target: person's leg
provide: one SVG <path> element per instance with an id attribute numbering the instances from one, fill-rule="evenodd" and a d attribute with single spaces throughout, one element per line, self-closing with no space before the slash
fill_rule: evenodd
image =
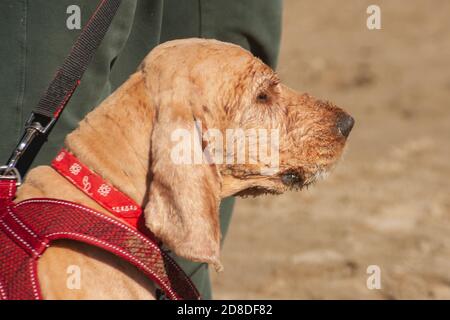
<path id="1" fill-rule="evenodd" d="M 176 0 L 164 0 L 163 21 L 161 33 L 161 42 L 174 39 L 194 37 L 211 38 L 237 44 L 249 50 L 275 69 L 279 50 L 281 30 L 281 14 L 282 0 L 276 0 Z M 211 285 L 207 265 L 188 261 L 175 257 L 177 261 L 191 277 L 201 293 L 203 298 L 208 299 L 212 298 Z M 227 232 L 231 219 L 234 202 L 234 198 L 230 197 L 222 201 L 220 211 L 220 222 L 223 241 Z"/>
<path id="2" fill-rule="evenodd" d="M 160 36 L 162 21 L 163 0 L 138 0 L 134 16 L 133 24 L 126 43 L 118 58 L 114 62 L 110 78 L 111 83 L 114 90 L 130 77 L 129 76 L 135 72 L 142 61 L 154 47 L 160 43 Z"/>
<path id="3" fill-rule="evenodd" d="M 179 38 L 187 38 L 191 37 L 210 38 L 237 44 L 250 51 L 271 67 L 275 69 L 278 57 L 281 34 L 282 0 L 187 0 L 183 1 L 171 0 L 164 0 L 163 24 L 161 34 L 161 42 Z"/>

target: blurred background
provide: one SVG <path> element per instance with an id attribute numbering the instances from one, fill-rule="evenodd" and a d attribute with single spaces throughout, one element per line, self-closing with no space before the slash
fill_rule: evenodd
<path id="1" fill-rule="evenodd" d="M 332 101 L 352 114 L 356 120 L 344 158 L 328 179 L 298 193 L 238 200 L 227 240 L 221 254 L 225 271 L 218 274 L 212 271 L 215 299 L 259 299 L 263 298 L 288 299 L 420 299 L 450 299 L 450 18 L 450 1 L 442 0 L 377 1 L 285 0 L 282 44 L 278 72 L 284 83 L 299 91 Z M 368 30 L 366 26 L 367 8 L 371 3 L 381 7 L 382 30 Z M 369 276 L 365 271 L 370 264 L 381 268 L 381 290 L 369 290 L 365 284 Z"/>

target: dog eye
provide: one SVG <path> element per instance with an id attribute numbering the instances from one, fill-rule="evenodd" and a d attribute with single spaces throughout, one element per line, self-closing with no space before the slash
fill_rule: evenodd
<path id="1" fill-rule="evenodd" d="M 259 93 L 257 97 L 257 101 L 261 103 L 265 103 L 268 102 L 269 98 L 267 94 L 268 93 L 262 92 L 260 93 Z"/>
<path id="2" fill-rule="evenodd" d="M 281 175 L 281 181 L 286 185 L 292 185 L 300 183 L 302 179 L 296 174 L 291 172 L 289 173 L 285 173 Z"/>

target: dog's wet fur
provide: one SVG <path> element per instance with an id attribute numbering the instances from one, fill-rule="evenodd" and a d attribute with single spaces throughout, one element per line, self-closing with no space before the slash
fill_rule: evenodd
<path id="1" fill-rule="evenodd" d="M 217 269 L 221 268 L 219 257 L 220 252 L 219 202 L 222 198 L 233 195 L 279 194 L 291 189 L 300 189 L 311 184 L 328 173 L 340 158 L 354 120 L 341 109 L 333 104 L 293 90 L 282 84 L 273 70 L 247 51 L 238 46 L 213 40 L 187 39 L 168 42 L 157 47 L 147 56 L 135 74 L 80 122 L 79 127 L 66 137 L 66 147 L 85 164 L 145 208 L 146 226 L 173 251 L 184 258 L 213 264 Z M 48 249 L 40 261 L 39 272 L 44 297 L 54 299 L 122 298 L 127 299 L 155 297 L 152 284 L 135 269 L 117 258 L 89 246 L 67 241 Z M 267 164 L 208 164 L 176 165 L 170 159 L 171 133 L 178 128 L 191 129 L 193 118 L 208 127 L 224 131 L 230 128 L 279 130 L 279 170 L 271 175 L 260 174 Z M 110 214 L 48 166 L 41 166 L 32 170 L 18 193 L 17 201 L 38 197 L 52 197 L 76 202 Z M 69 290 L 65 287 L 67 266 L 78 264 L 84 273 L 81 290 Z"/>

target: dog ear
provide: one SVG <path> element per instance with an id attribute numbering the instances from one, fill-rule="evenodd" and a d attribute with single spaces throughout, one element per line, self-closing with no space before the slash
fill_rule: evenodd
<path id="1" fill-rule="evenodd" d="M 203 120 L 196 117 L 193 99 L 195 94 L 189 95 L 189 102 L 177 98 L 187 88 L 178 82 L 177 91 L 172 89 L 155 92 L 157 98 L 152 99 L 154 103 L 156 112 L 152 134 L 151 149 L 151 166 L 150 171 L 151 179 L 149 189 L 148 202 L 145 208 L 145 222 L 147 227 L 166 245 L 178 255 L 191 260 L 210 263 L 220 270 L 221 266 L 219 259 L 220 249 L 220 240 L 219 211 L 221 178 L 215 165 L 195 160 L 194 150 L 201 152 L 203 145 L 200 124 L 193 119 Z M 174 148 L 179 147 L 182 142 L 187 154 L 179 155 Z M 188 140 L 178 141 L 176 137 L 181 137 L 180 133 L 187 135 Z"/>

